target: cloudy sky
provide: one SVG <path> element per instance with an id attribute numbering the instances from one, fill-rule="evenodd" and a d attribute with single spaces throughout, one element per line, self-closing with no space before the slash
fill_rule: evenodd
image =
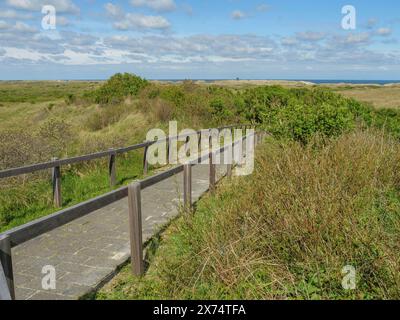
<path id="1" fill-rule="evenodd" d="M 133 72 L 150 79 L 223 79 L 227 78 L 260 79 L 400 79 L 400 2 L 396 0 L 351 0 L 347 1 L 279 0 L 107 0 L 0 0 L 0 79 L 104 79 L 117 72 Z M 356 10 L 356 28 L 352 30 L 342 29 L 343 5 L 352 5 Z M 52 5 L 56 10 L 56 29 L 48 30 L 42 26 L 44 5 Z"/>

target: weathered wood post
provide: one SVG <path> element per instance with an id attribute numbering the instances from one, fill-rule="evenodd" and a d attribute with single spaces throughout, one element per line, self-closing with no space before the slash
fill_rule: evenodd
<path id="1" fill-rule="evenodd" d="M 192 207 L 192 165 L 190 164 L 185 164 L 184 167 L 184 207 L 186 212 L 187 212 L 191 211 Z"/>
<path id="2" fill-rule="evenodd" d="M 147 144 L 144 148 L 143 166 L 143 174 L 146 175 L 148 174 L 148 151 L 150 144 Z M 147 142 L 146 140 L 145 142 Z"/>
<path id="3" fill-rule="evenodd" d="M 231 164 L 227 164 L 227 177 L 230 178 L 232 177 L 232 169 L 233 165 Z"/>
<path id="4" fill-rule="evenodd" d="M 136 276 L 140 276 L 144 274 L 143 250 L 142 229 L 141 190 L 141 186 L 140 183 L 133 183 L 128 186 L 129 217 L 130 235 L 131 262 L 132 271 Z"/>
<path id="5" fill-rule="evenodd" d="M 52 168 L 52 179 L 53 195 L 53 199 L 55 207 L 59 208 L 62 207 L 62 203 L 61 186 L 61 171 L 60 166 L 57 166 Z M 59 160 L 59 159 L 55 157 L 51 159 L 53 160 L 51 161 L 55 161 Z"/>
<path id="6" fill-rule="evenodd" d="M 9 236 L 5 234 L 5 236 L 0 237 L 0 272 L 3 271 L 9 295 L 3 288 L 4 283 L 0 283 L 1 296 L 5 297 L 1 299 L 10 299 L 15 300 L 15 290 L 14 285 L 13 268 L 12 263 L 11 244 Z M 0 279 L 1 282 L 1 276 Z"/>
<path id="7" fill-rule="evenodd" d="M 187 136 L 185 142 L 185 155 L 188 156 L 189 156 L 188 154 L 190 150 L 189 144 L 190 138 L 190 136 Z"/>
<path id="8" fill-rule="evenodd" d="M 216 165 L 215 163 L 216 155 L 211 149 L 209 156 L 210 165 L 209 168 L 209 189 L 212 194 L 215 193 L 216 185 Z"/>
<path id="9" fill-rule="evenodd" d="M 232 136 L 231 146 L 227 146 L 226 144 L 227 150 L 228 148 L 227 152 L 231 152 L 231 156 L 229 160 L 227 160 L 231 162 L 227 164 L 227 177 L 230 178 L 232 177 L 233 166 L 234 156 L 234 130 L 232 127 L 231 132 L 231 138 Z"/>
<path id="10" fill-rule="evenodd" d="M 166 139 L 166 153 L 167 165 L 171 164 L 170 163 L 170 158 L 169 160 L 170 156 L 170 137 L 169 135 Z"/>
<path id="11" fill-rule="evenodd" d="M 209 190 L 212 194 L 215 193 L 216 179 L 216 170 L 215 159 L 216 159 L 213 148 L 213 141 L 212 132 L 210 129 L 209 144 Z"/>
<path id="12" fill-rule="evenodd" d="M 198 136 L 198 155 L 200 156 L 202 153 L 202 147 L 201 143 L 202 133 L 200 130 L 197 134 Z"/>
<path id="13" fill-rule="evenodd" d="M 109 157 L 109 171 L 110 187 L 113 188 L 116 184 L 116 153 L 114 149 L 110 149 L 111 153 Z"/>
<path id="14" fill-rule="evenodd" d="M 228 158 L 227 171 L 227 177 L 230 178 L 232 177 L 233 165 L 233 156 L 234 158 L 233 151 L 233 143 L 231 146 L 227 146 L 227 148 L 226 152 L 230 152 L 232 157 Z"/>

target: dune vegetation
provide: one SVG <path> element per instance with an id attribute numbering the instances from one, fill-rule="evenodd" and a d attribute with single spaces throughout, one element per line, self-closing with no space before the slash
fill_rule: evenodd
<path id="1" fill-rule="evenodd" d="M 368 130 L 357 130 L 334 138 L 323 138 L 317 135 L 305 146 L 298 142 L 269 139 L 257 150 L 255 171 L 253 175 L 221 183 L 215 197 L 207 197 L 198 203 L 195 214 L 191 216 L 184 215 L 172 223 L 166 231 L 148 245 L 147 259 L 149 268 L 143 278 L 132 277 L 130 266 L 124 267 L 116 278 L 97 293 L 96 299 L 323 299 L 398 299 L 400 295 L 400 266 L 398 254 L 400 247 L 400 199 L 399 188 L 400 144 L 382 131 Z M 344 266 L 353 266 L 356 271 L 356 290 L 345 290 L 342 286 Z"/>
<path id="2" fill-rule="evenodd" d="M 245 87 L 191 82 L 169 83 L 151 82 L 131 74 L 117 74 L 106 82 L 0 82 L 0 170 L 48 160 L 53 157 L 80 155 L 141 142 L 150 128 L 167 128 L 169 120 L 177 120 L 180 128 L 207 128 L 236 123 L 250 123 L 273 134 L 258 150 L 255 175 L 221 184 L 216 196 L 201 200 L 194 215 L 180 218 L 149 244 L 148 254 L 149 270 L 143 278 L 133 278 L 125 267 L 115 280 L 97 294 L 96 298 L 200 298 L 305 298 L 399 298 L 399 263 L 396 254 L 399 250 L 399 162 L 400 110 L 380 108 L 342 95 L 327 87 L 262 85 Z M 0 232 L 56 211 L 52 203 L 50 172 L 45 172 L 2 180 L 0 196 Z M 62 168 L 63 208 L 110 190 L 107 172 L 107 159 Z M 135 151 L 117 158 L 117 187 L 142 177 L 142 152 Z M 346 264 L 357 268 L 357 290 L 347 291 L 341 287 L 341 270 Z"/>

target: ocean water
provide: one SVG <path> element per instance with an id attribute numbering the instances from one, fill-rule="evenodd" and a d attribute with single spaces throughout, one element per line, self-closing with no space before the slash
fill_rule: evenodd
<path id="1" fill-rule="evenodd" d="M 299 80 L 302 81 L 307 81 L 312 82 L 318 84 L 336 84 L 340 83 L 351 84 L 375 84 L 382 85 L 394 83 L 400 83 L 400 80 Z"/>
<path id="2" fill-rule="evenodd" d="M 325 79 L 239 79 L 242 80 L 262 80 L 285 81 L 300 81 L 311 82 L 317 84 L 337 84 L 341 83 L 348 84 L 373 84 L 382 85 L 396 83 L 400 83 L 400 80 L 345 80 L 335 79 L 331 80 Z M 196 81 L 202 81 L 210 83 L 217 81 L 232 80 L 236 79 L 190 79 Z M 157 81 L 180 82 L 186 79 L 161 79 Z"/>

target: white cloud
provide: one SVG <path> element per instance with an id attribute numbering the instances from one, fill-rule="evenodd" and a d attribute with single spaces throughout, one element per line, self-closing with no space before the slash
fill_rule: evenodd
<path id="1" fill-rule="evenodd" d="M 164 30 L 170 28 L 170 22 L 165 18 L 161 16 L 146 15 L 134 13 L 124 13 L 122 9 L 118 6 L 108 2 L 105 6 L 105 9 L 108 15 L 115 21 L 113 25 L 115 29 L 122 30 L 130 30 L 134 29 L 143 30 L 149 30 L 153 29 Z"/>
<path id="2" fill-rule="evenodd" d="M 71 0 L 6 0 L 7 4 L 12 7 L 18 9 L 30 11 L 41 11 L 42 7 L 46 5 L 52 5 L 56 8 L 57 12 L 66 13 L 79 14 L 80 10 L 78 6 L 74 4 Z"/>
<path id="3" fill-rule="evenodd" d="M 37 29 L 26 24 L 22 22 L 16 22 L 15 26 L 13 28 L 15 31 L 25 33 L 36 33 L 37 31 Z"/>
<path id="4" fill-rule="evenodd" d="M 348 44 L 352 44 L 367 43 L 370 39 L 370 35 L 367 33 L 361 33 L 357 34 L 351 34 L 344 38 L 344 42 Z"/>
<path id="5" fill-rule="evenodd" d="M 131 4 L 135 7 L 147 7 L 160 12 L 172 11 L 176 9 L 176 5 L 174 0 L 130 0 Z"/>
<path id="6" fill-rule="evenodd" d="M 376 32 L 378 35 L 383 36 L 388 36 L 392 34 L 392 30 L 389 28 L 379 28 Z"/>
<path id="7" fill-rule="evenodd" d="M 20 13 L 15 10 L 14 10 L 8 9 L 10 10 L 4 10 L 0 11 L 0 18 L 7 19 L 31 19 L 33 16 L 30 14 L 28 14 Z"/>
<path id="8" fill-rule="evenodd" d="M 116 5 L 115 5 L 111 3 L 107 3 L 106 5 L 105 3 L 105 8 L 108 15 L 115 18 L 123 16 L 124 14 L 121 8 Z"/>
<path id="9" fill-rule="evenodd" d="M 261 4 L 257 6 L 257 11 L 262 12 L 266 12 L 270 10 L 270 6 L 266 4 Z"/>
<path id="10" fill-rule="evenodd" d="M 7 48 L 3 49 L 6 51 L 5 55 L 8 56 L 15 58 L 13 59 L 25 60 L 29 60 L 33 62 L 38 62 L 47 56 L 36 51 L 27 49 L 11 48 Z"/>
<path id="11" fill-rule="evenodd" d="M 367 22 L 367 25 L 366 25 L 368 29 L 371 29 L 375 27 L 378 22 L 378 20 L 374 18 L 370 18 Z"/>
<path id="12" fill-rule="evenodd" d="M 140 29 L 166 29 L 170 27 L 170 24 L 168 20 L 161 16 L 150 16 L 139 14 L 127 13 L 123 20 L 114 23 L 114 27 L 119 30 Z"/>
<path id="13" fill-rule="evenodd" d="M 36 33 L 37 31 L 37 29 L 25 23 L 18 21 L 14 24 L 10 24 L 5 22 L 6 21 L 0 21 L 0 30 L 5 30 L 9 32 L 16 33 Z"/>
<path id="14" fill-rule="evenodd" d="M 298 44 L 299 42 L 296 38 L 292 37 L 285 37 L 284 39 L 283 37 L 281 41 L 282 45 L 287 46 L 293 46 Z"/>
<path id="15" fill-rule="evenodd" d="M 296 34 L 296 37 L 301 40 L 314 42 L 315 41 L 319 41 L 323 39 L 324 39 L 325 35 L 324 33 L 316 32 L 301 32 Z"/>
<path id="16" fill-rule="evenodd" d="M 4 21 L 0 21 L 0 30 L 10 29 L 8 28 L 10 28 L 10 25 Z"/>
<path id="17" fill-rule="evenodd" d="M 247 15 L 243 12 L 239 10 L 236 10 L 231 13 L 231 15 L 232 19 L 236 20 L 240 20 L 246 17 Z"/>
<path id="18" fill-rule="evenodd" d="M 70 24 L 69 21 L 66 17 L 61 16 L 57 16 L 56 19 L 56 21 L 57 25 L 66 26 L 68 26 Z"/>

